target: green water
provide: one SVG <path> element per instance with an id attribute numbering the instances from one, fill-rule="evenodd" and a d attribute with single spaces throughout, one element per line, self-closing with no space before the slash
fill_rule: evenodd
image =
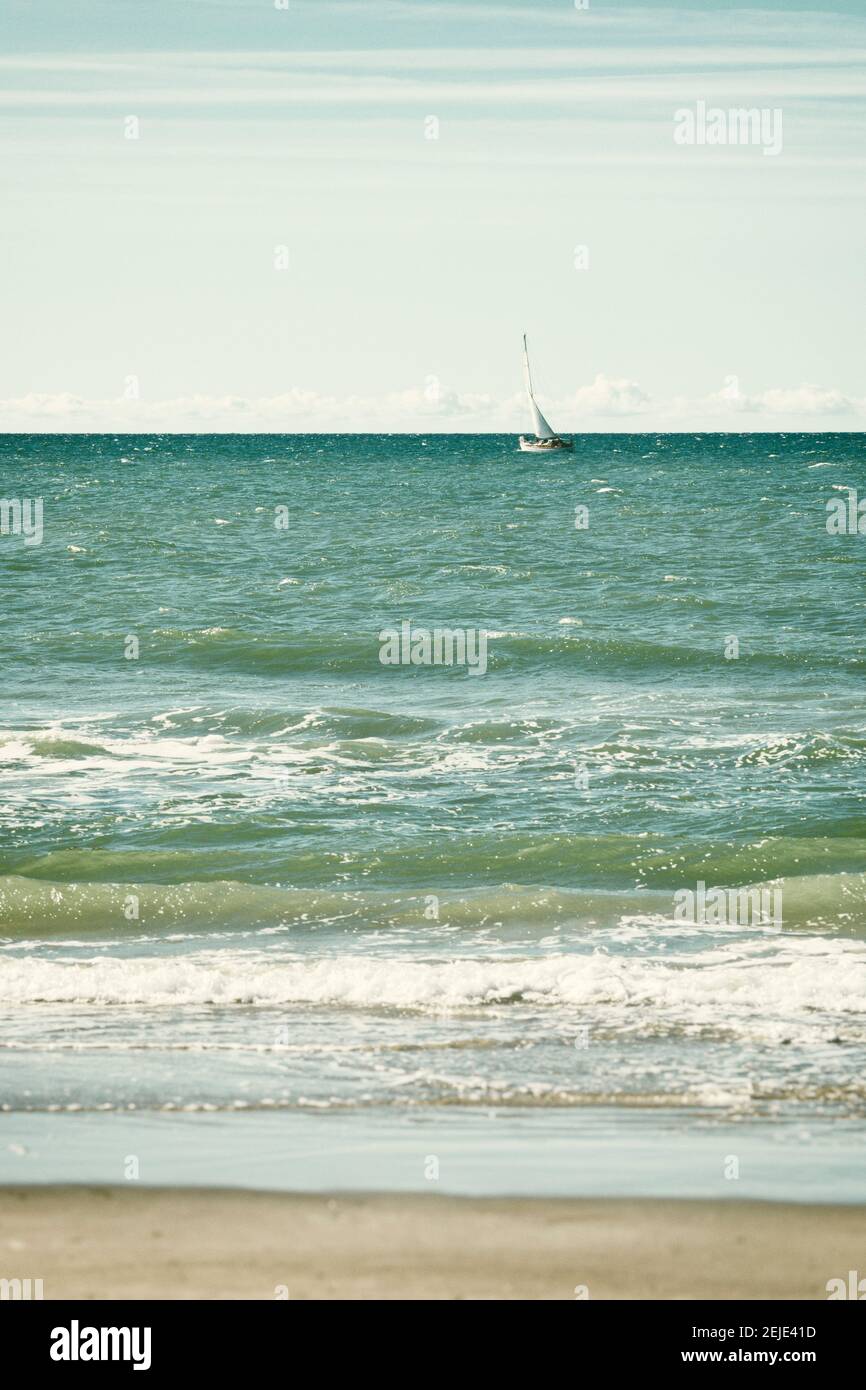
<path id="1" fill-rule="evenodd" d="M 0 711 L 0 1039 L 5 1081 L 0 1176 L 21 1181 L 59 1171 L 35 1137 L 88 1116 L 81 1173 L 111 1173 L 117 1121 L 132 1110 L 160 1152 L 168 1115 L 223 1117 L 233 1136 L 221 1180 L 252 1181 L 253 1116 L 289 1126 L 332 1115 L 356 1126 L 441 1123 L 463 1143 L 460 1116 L 500 1115 L 495 1190 L 534 1185 L 513 1163 L 534 1115 L 538 1136 L 601 1113 L 692 1144 L 697 1133 L 808 1134 L 842 1123 L 855 1151 L 866 1106 L 866 852 L 864 640 L 866 534 L 829 534 L 827 504 L 866 484 L 863 435 L 588 436 L 559 459 L 519 455 L 512 438 L 467 436 L 2 436 L 0 496 L 43 500 L 41 543 L 2 533 L 4 656 Z M 402 624 L 486 636 L 486 667 L 382 664 L 382 631 Z M 675 894 L 698 887 L 768 885 L 780 894 L 782 925 L 676 920 Z M 641 1187 L 626 1153 L 610 1165 L 610 1186 Z M 829 1171 L 799 1154 L 805 1196 Z M 845 1162 L 849 1193 L 860 1176 Z"/>

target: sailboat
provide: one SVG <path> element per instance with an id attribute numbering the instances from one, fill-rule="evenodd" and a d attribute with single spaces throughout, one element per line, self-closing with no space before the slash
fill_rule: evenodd
<path id="1" fill-rule="evenodd" d="M 523 334 L 523 348 L 527 390 L 534 431 L 534 436 L 519 436 L 519 443 L 521 451 L 538 452 L 547 452 L 555 450 L 573 450 L 573 441 L 564 439 L 557 435 L 541 411 L 534 396 L 529 361 L 526 335 Z"/>

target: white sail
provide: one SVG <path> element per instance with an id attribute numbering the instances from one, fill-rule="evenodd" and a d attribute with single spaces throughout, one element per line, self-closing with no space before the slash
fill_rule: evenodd
<path id="1" fill-rule="evenodd" d="M 534 397 L 529 362 L 526 335 L 524 335 L 524 356 L 527 390 L 533 423 L 533 430 L 537 439 L 541 440 L 555 438 L 556 434 L 540 410 Z"/>
<path id="2" fill-rule="evenodd" d="M 538 439 L 547 439 L 555 437 L 555 432 L 545 418 L 535 401 L 534 397 L 530 396 L 530 408 L 533 420 L 534 433 Z"/>

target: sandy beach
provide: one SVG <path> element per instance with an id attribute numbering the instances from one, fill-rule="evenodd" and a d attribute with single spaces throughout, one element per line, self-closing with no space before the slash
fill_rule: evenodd
<path id="1" fill-rule="evenodd" d="M 238 1191 L 93 1187 L 10 1187 L 0 1190 L 0 1277 L 43 1278 L 45 1299 L 481 1299 L 684 1299 L 826 1299 L 826 1281 L 862 1266 L 866 1244 L 866 1208 L 713 1201 L 474 1199 L 427 1196 L 292 1195 Z"/>

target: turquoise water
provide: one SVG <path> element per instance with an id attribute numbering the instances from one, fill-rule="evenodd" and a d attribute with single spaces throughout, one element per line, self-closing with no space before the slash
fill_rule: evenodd
<path id="1" fill-rule="evenodd" d="M 862 1195 L 859 1164 L 866 1113 L 866 721 L 863 698 L 866 535 L 827 533 L 827 502 L 866 488 L 863 435 L 587 436 L 562 457 L 522 456 L 505 436 L 0 436 L 0 496 L 43 500 L 42 543 L 2 533 L 4 665 L 0 707 L 0 1049 L 4 1074 L 0 1179 L 110 1176 L 130 1142 L 149 1153 L 163 1181 L 184 1179 L 183 1154 L 223 1144 L 218 1181 L 316 1184 L 320 1158 L 282 1167 L 267 1154 L 330 1152 L 337 1185 L 376 1185 L 348 1157 L 360 1147 L 396 1187 L 423 1181 L 411 1144 L 477 1155 L 492 1190 L 694 1190 L 707 1143 L 715 1173 L 732 1140 L 791 1165 L 784 1193 Z M 382 664 L 380 632 L 401 624 L 487 634 L 487 667 Z M 703 884 L 728 888 L 763 885 L 780 894 L 781 931 L 755 921 L 681 920 L 674 896 Z M 595 1134 L 589 1167 L 567 1159 Z"/>

